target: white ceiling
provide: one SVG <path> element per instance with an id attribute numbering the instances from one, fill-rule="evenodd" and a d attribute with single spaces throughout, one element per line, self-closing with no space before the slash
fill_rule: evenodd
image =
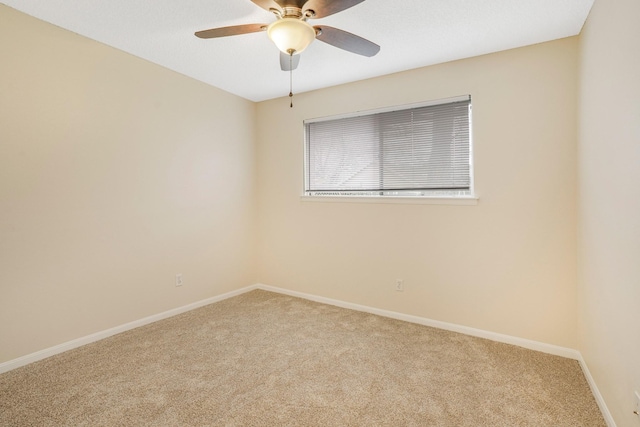
<path id="1" fill-rule="evenodd" d="M 359 56 L 315 40 L 301 55 L 300 65 L 293 75 L 294 91 L 298 93 L 425 66 L 553 40 L 579 34 L 594 0 L 367 0 L 360 4 L 324 19 L 310 20 L 312 25 L 321 23 L 342 29 L 368 39 L 381 46 L 380 54 L 371 58 Z M 287 95 L 289 91 L 289 73 L 280 70 L 279 52 L 264 32 L 207 40 L 196 38 L 193 32 L 216 27 L 252 23 L 271 23 L 276 17 L 247 0 L 1 0 L 5 4 L 35 17 L 101 42 L 253 101 L 260 101 Z"/>

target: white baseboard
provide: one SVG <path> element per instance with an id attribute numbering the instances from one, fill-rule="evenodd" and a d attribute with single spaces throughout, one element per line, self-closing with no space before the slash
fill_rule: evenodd
<path id="1" fill-rule="evenodd" d="M 351 303 L 280 288 L 262 284 L 257 284 L 256 288 L 310 300 L 340 307 L 373 314 L 395 319 L 451 331 L 504 343 L 510 344 L 550 354 L 578 360 L 581 358 L 580 354 L 577 350 L 531 340 L 511 336 L 464 326 L 386 310 Z"/>
<path id="2" fill-rule="evenodd" d="M 616 427 L 615 422 L 605 402 L 603 397 L 599 391 L 594 379 L 591 374 L 585 361 L 581 354 L 578 360 L 592 392 L 597 403 L 606 422 L 608 427 Z"/>
<path id="3" fill-rule="evenodd" d="M 0 364 L 0 374 L 43 359 L 114 335 L 226 299 L 257 289 L 273 292 L 349 309 L 378 315 L 386 317 L 487 339 L 576 360 L 578 360 L 608 427 L 616 427 L 615 423 L 581 353 L 577 350 L 531 340 L 430 319 L 356 304 L 286 289 L 263 284 L 256 284 L 150 316 L 58 345 L 15 359 Z"/>
<path id="4" fill-rule="evenodd" d="M 250 286 L 244 288 L 199 301 L 180 307 L 134 321 L 102 331 L 35 352 L 0 364 L 0 374 L 75 348 L 136 328 L 192 310 L 201 307 L 233 297 L 257 288 L 257 286 Z"/>

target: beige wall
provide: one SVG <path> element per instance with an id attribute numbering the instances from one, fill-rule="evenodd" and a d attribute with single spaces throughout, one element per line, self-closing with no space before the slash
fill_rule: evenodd
<path id="1" fill-rule="evenodd" d="M 284 98 L 258 104 L 259 276 L 262 283 L 283 288 L 573 348 L 576 344 L 576 116 L 578 40 L 573 38 L 401 73 L 295 96 L 293 110 Z M 302 124 L 303 119 L 449 97 L 472 94 L 476 187 L 480 200 L 476 206 L 448 206 L 417 204 L 384 204 L 307 202 L 301 200 L 303 143 Z M 394 292 L 396 278 L 405 279 L 405 292 Z"/>
<path id="2" fill-rule="evenodd" d="M 633 390 L 640 390 L 640 78 L 640 2 L 633 0 L 606 1 L 596 0 L 580 39 L 580 56 L 579 197 L 579 347 L 618 426 L 640 426 L 640 419 L 633 415 Z"/>
<path id="3" fill-rule="evenodd" d="M 257 282 L 254 258 L 255 193 L 254 104 L 129 55 L 32 18 L 0 4 L 0 352 L 0 362 Z M 174 274 L 184 273 L 184 287 L 174 287 Z"/>

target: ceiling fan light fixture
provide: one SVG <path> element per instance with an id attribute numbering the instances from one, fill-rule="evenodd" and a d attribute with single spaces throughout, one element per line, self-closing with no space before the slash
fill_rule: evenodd
<path id="1" fill-rule="evenodd" d="M 303 20 L 296 18 L 282 18 L 270 24 L 267 29 L 268 37 L 272 40 L 279 50 L 287 54 L 298 54 L 305 50 L 315 38 L 316 34 L 315 30 L 310 24 Z"/>

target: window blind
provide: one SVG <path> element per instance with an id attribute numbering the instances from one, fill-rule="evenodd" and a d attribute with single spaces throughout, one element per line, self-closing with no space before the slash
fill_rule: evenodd
<path id="1" fill-rule="evenodd" d="M 466 100 L 342 118 L 305 122 L 305 194 L 313 195 L 419 195 L 436 191 L 469 191 L 471 186 L 470 163 L 470 116 L 471 100 Z"/>

